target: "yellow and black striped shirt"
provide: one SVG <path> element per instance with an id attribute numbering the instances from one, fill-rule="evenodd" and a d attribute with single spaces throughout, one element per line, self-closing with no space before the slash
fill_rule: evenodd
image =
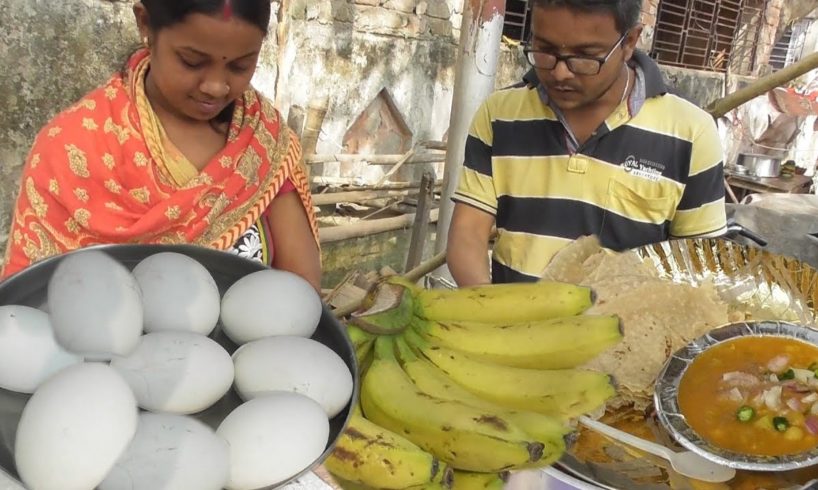
<path id="1" fill-rule="evenodd" d="M 454 200 L 493 214 L 499 234 L 492 255 L 492 282 L 535 281 L 557 251 L 571 241 L 585 235 L 597 235 L 605 248 L 623 250 L 678 237 L 717 233 L 725 228 L 722 148 L 715 122 L 706 112 L 678 96 L 667 93 L 658 66 L 644 54 L 637 52 L 631 61 L 637 72 L 637 90 L 615 110 L 586 143 L 577 146 L 558 112 L 550 106 L 533 73 L 526 76 L 527 84 L 493 93 L 476 113 L 467 141 L 464 166 Z"/>

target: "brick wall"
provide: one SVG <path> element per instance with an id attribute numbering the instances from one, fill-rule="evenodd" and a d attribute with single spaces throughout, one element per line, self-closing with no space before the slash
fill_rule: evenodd
<path id="1" fill-rule="evenodd" d="M 644 0 L 641 17 L 641 22 L 644 26 L 642 35 L 638 47 L 644 51 L 649 52 L 652 47 L 657 17 L 658 7 L 660 0 Z"/>

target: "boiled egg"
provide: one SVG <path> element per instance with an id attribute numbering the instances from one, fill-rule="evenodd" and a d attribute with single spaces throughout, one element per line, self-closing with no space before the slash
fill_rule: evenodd
<path id="1" fill-rule="evenodd" d="M 129 355 L 136 346 L 143 331 L 143 320 L 141 294 L 138 284 L 129 270 L 105 253 L 94 250 L 69 253 L 59 263 L 48 284 L 48 308 L 56 339 L 63 348 L 91 360 L 108 360 L 115 355 Z"/>
<path id="2" fill-rule="evenodd" d="M 0 388 L 23 393 L 32 393 L 47 378 L 66 367 L 84 361 L 81 356 L 68 352 L 56 343 L 48 314 L 37 309 L 25 306 L 7 305 L 0 307 Z"/>
<path id="3" fill-rule="evenodd" d="M 140 407 L 146 410 L 180 414 L 188 414 L 201 411 L 211 406 L 228 391 L 234 379 L 234 369 L 231 357 L 220 345 L 208 337 L 190 332 L 165 331 L 146 334 L 141 339 L 137 347 L 130 356 L 113 358 L 110 365 L 123 376 L 133 391 Z"/>
<path id="4" fill-rule="evenodd" d="M 228 289 L 222 298 L 221 309 L 221 318 L 225 333 L 231 340 L 239 345 L 265 337 L 279 335 L 292 335 L 311 338 L 317 327 L 322 313 L 321 299 L 313 287 L 304 279 L 297 275 L 286 271 L 269 269 L 250 274 L 241 278 Z"/>
<path id="5" fill-rule="evenodd" d="M 298 393 L 309 397 L 319 403 L 330 418 L 338 414 L 349 402 L 353 389 L 352 374 L 340 356 L 327 346 L 314 340 L 296 336 L 276 336 L 253 341 L 242 346 L 232 355 L 235 368 L 235 388 L 242 399 L 247 400 L 276 391 L 286 391 Z"/>

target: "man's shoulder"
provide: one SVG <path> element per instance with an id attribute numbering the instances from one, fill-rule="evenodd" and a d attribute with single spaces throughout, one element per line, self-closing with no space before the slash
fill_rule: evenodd
<path id="1" fill-rule="evenodd" d="M 535 87 L 524 84 L 516 84 L 497 90 L 490 95 L 483 104 L 487 107 L 492 118 L 513 119 L 523 110 L 528 112 L 532 104 L 539 100 L 539 96 Z"/>
<path id="2" fill-rule="evenodd" d="M 702 129 L 715 127 L 715 122 L 712 116 L 703 109 L 692 102 L 678 95 L 668 92 L 668 93 L 649 99 L 653 110 L 660 114 L 667 115 L 672 115 L 676 122 L 694 128 Z"/>

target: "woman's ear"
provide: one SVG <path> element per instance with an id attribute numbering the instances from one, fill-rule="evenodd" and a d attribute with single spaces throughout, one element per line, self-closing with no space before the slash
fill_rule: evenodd
<path id="1" fill-rule="evenodd" d="M 150 34 L 149 14 L 142 2 L 136 2 L 133 7 L 133 11 L 139 33 L 140 39 L 145 46 L 148 47 L 151 38 Z"/>

